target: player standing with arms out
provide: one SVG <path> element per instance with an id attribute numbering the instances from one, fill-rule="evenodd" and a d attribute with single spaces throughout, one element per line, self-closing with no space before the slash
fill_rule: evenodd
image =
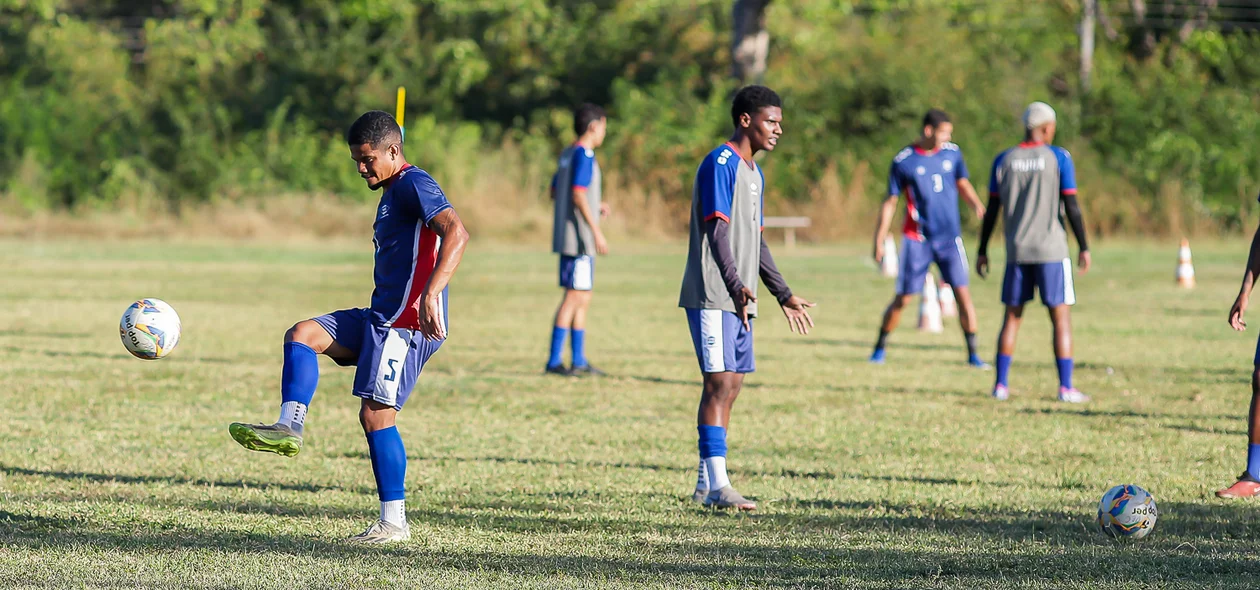
<path id="1" fill-rule="evenodd" d="M 764 176 L 752 158 L 758 151 L 773 151 L 782 132 L 781 97 L 765 86 L 747 86 L 735 94 L 731 112 L 735 129 L 729 141 L 710 152 L 700 165 L 695 178 L 691 210 L 689 251 L 678 304 L 685 310 L 704 382 L 697 418 L 700 459 L 698 477 L 693 499 L 707 506 L 753 510 L 756 506 L 731 487 L 725 466 L 727 429 L 733 405 L 741 389 L 744 375 L 754 371 L 752 325 L 757 313 L 756 291 L 758 275 L 779 302 L 793 331 L 806 335 L 813 323 L 807 309 L 815 305 L 793 294 L 779 272 L 763 237 Z"/>
<path id="2" fill-rule="evenodd" d="M 374 287 L 370 307 L 341 310 L 295 324 L 285 335 L 281 389 L 282 399 L 280 419 L 273 425 L 233 423 L 228 427 L 233 438 L 247 449 L 293 456 L 301 450 L 304 421 L 319 378 L 317 354 L 324 354 L 343 366 L 357 366 L 352 394 L 361 398 L 360 422 L 366 435 L 381 508 L 379 521 L 351 541 L 369 543 L 404 541 L 411 538 L 404 505 L 406 456 L 395 418 L 409 396 L 427 360 L 437 351 L 447 336 L 447 286 L 461 260 L 469 234 L 437 183 L 428 173 L 407 163 L 402 150 L 401 130 L 392 116 L 382 111 L 370 111 L 355 121 L 347 133 L 349 148 L 359 172 L 372 190 L 383 189 L 374 225 Z"/>
<path id="3" fill-rule="evenodd" d="M 1065 213 L 1079 247 L 1078 262 L 1082 272 L 1089 271 L 1091 260 L 1078 201 L 1074 167 L 1070 154 L 1061 147 L 1051 145 L 1056 134 L 1056 114 L 1050 105 L 1034 101 L 1024 112 L 1025 137 L 1022 143 L 999 154 L 994 161 L 989 185 L 990 199 L 982 227 L 976 271 L 984 279 L 989 269 L 987 247 L 999 213 L 1003 214 L 1007 259 L 1001 297 L 1007 308 L 998 341 L 995 385 L 991 396 L 999 400 L 1008 399 L 1008 375 L 1025 304 L 1039 291 L 1043 302 L 1049 310 L 1054 332 L 1054 347 L 1060 384 L 1058 399 L 1063 402 L 1086 403 L 1090 399 L 1072 385 L 1073 364 L 1070 307 L 1076 302 L 1069 250 L 1063 219 Z"/>
<path id="4" fill-rule="evenodd" d="M 1230 499 L 1237 498 L 1247 498 L 1260 495 L 1260 342 L 1258 342 L 1255 357 L 1253 361 L 1253 372 L 1251 381 L 1252 397 L 1249 410 L 1248 433 L 1248 448 L 1246 469 L 1235 483 L 1229 487 L 1216 492 L 1217 497 Z M 1247 327 L 1243 316 L 1249 304 L 1249 298 L 1260 270 L 1260 228 L 1257 228 L 1250 250 L 1240 291 L 1229 313 L 1228 321 L 1233 330 L 1242 331 Z"/>
<path id="5" fill-rule="evenodd" d="M 978 368 L 989 368 L 976 353 L 977 318 L 969 289 L 969 266 L 962 240 L 958 200 L 960 194 L 970 204 L 978 218 L 984 218 L 985 209 L 968 178 L 968 172 L 959 147 L 951 142 L 953 126 L 947 113 L 933 108 L 924 115 L 922 134 L 913 144 L 903 149 L 894 157 L 889 174 L 887 197 L 881 208 L 875 230 L 874 257 L 877 264 L 883 261 L 885 239 L 894 216 L 897 203 L 904 192 L 906 199 L 906 217 L 903 230 L 903 252 L 896 293 L 884 313 L 879 335 L 870 362 L 884 364 L 886 338 L 897 327 L 903 309 L 912 297 L 922 292 L 929 266 L 935 262 L 944 281 L 952 287 L 959 303 L 960 321 L 968 351 L 968 364 Z"/>
<path id="6" fill-rule="evenodd" d="M 601 107 L 585 103 L 574 112 L 574 129 L 578 140 L 560 154 L 558 169 L 551 182 L 551 193 L 554 203 L 553 252 L 559 254 L 559 284 L 565 291 L 554 318 L 549 358 L 545 369 L 546 373 L 568 376 L 599 376 L 605 373 L 590 365 L 585 355 L 585 320 L 592 296 L 595 254 L 605 255 L 609 249 L 599 225 L 600 218 L 608 215 L 608 205 L 601 202 L 602 184 L 600 167 L 595 159 L 594 150 L 602 145 L 606 132 L 606 114 Z M 564 341 L 571 334 L 572 365 L 566 369 L 562 361 Z"/>

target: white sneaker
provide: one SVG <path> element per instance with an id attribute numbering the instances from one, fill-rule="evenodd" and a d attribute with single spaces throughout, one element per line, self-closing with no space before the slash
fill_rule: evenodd
<path id="1" fill-rule="evenodd" d="M 708 497 L 709 491 L 707 488 L 696 488 L 693 493 L 691 499 L 693 502 L 703 504 Z"/>
<path id="2" fill-rule="evenodd" d="M 1008 400 L 1009 396 L 1009 391 L 1007 387 L 1003 385 L 997 384 L 994 388 L 991 395 L 995 399 L 999 401 L 1004 401 Z"/>
<path id="3" fill-rule="evenodd" d="M 1086 403 L 1090 401 L 1090 397 L 1074 388 L 1060 388 L 1058 396 L 1058 400 L 1061 402 L 1070 403 Z"/>
<path id="4" fill-rule="evenodd" d="M 352 537 L 348 540 L 355 543 L 378 544 L 408 541 L 410 537 L 409 525 L 404 523 L 401 527 L 384 521 L 379 520 L 362 533 Z"/>

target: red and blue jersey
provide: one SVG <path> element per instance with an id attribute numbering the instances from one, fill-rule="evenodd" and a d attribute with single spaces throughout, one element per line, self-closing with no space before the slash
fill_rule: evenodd
<path id="1" fill-rule="evenodd" d="M 374 288 L 370 308 L 386 326 L 403 329 L 419 329 L 420 298 L 437 263 L 440 237 L 427 226 L 434 217 L 451 206 L 438 183 L 426 172 L 409 164 L 389 181 L 380 200 L 374 225 Z"/>
<path id="2" fill-rule="evenodd" d="M 888 195 L 895 197 L 906 196 L 906 215 L 903 232 L 906 237 L 918 241 L 929 240 L 935 242 L 952 241 L 961 235 L 957 182 L 969 176 L 960 148 L 955 144 L 946 142 L 939 149 L 929 152 L 915 146 L 909 146 L 900 151 L 894 158 L 890 169 L 888 183 Z"/>

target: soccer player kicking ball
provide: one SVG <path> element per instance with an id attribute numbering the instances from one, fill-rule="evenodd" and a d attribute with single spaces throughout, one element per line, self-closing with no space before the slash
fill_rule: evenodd
<path id="1" fill-rule="evenodd" d="M 469 234 L 433 177 L 408 163 L 403 155 L 401 130 L 391 114 L 372 110 L 354 121 L 346 137 L 359 172 L 372 190 L 384 189 L 374 222 L 374 289 L 369 307 L 341 310 L 295 324 L 285 335 L 281 389 L 282 401 L 279 420 L 271 425 L 234 423 L 228 428 L 232 437 L 247 449 L 293 456 L 301 450 L 304 420 L 316 389 L 319 373 L 316 354 L 324 354 L 342 366 L 357 366 L 352 394 L 362 398 L 360 420 L 365 433 L 380 500 L 380 520 L 351 541 L 369 543 L 404 541 L 411 538 L 404 505 L 406 460 L 404 447 L 395 422 L 427 360 L 437 351 L 447 336 L 447 286 L 462 257 Z"/>
<path id="2" fill-rule="evenodd" d="M 968 172 L 959 147 L 951 141 L 953 125 L 945 112 L 934 109 L 924 115 L 921 137 L 894 157 L 889 174 L 888 192 L 877 220 L 874 248 L 875 262 L 881 263 L 885 254 L 884 243 L 902 192 L 906 194 L 906 215 L 903 231 L 904 240 L 902 264 L 898 277 L 896 294 L 885 311 L 878 339 L 869 361 L 878 365 L 885 362 L 885 346 L 887 337 L 898 325 L 903 308 L 916 295 L 922 292 L 929 266 L 935 262 L 944 281 L 952 287 L 959 305 L 960 321 L 968 351 L 968 364 L 985 370 L 990 367 L 976 353 L 977 318 L 969 290 L 969 266 L 962 240 L 958 202 L 960 193 L 971 206 L 979 219 L 984 217 L 985 209 L 968 178 Z"/>
<path id="3" fill-rule="evenodd" d="M 606 116 L 603 108 L 585 103 L 574 112 L 574 128 L 579 140 L 561 153 L 558 168 L 552 180 L 551 189 L 554 207 L 553 252 L 559 254 L 559 284 L 565 291 L 554 318 L 549 359 L 545 368 L 546 373 L 567 376 L 598 376 L 604 374 L 589 363 L 585 355 L 585 321 L 591 298 L 594 279 L 594 254 L 607 255 L 608 247 L 599 225 L 600 218 L 608 213 L 607 205 L 601 202 L 601 170 L 594 157 L 594 150 L 602 145 L 606 131 Z M 565 338 L 571 334 L 571 367 L 565 367 L 562 361 Z"/>
<path id="4" fill-rule="evenodd" d="M 1001 296 L 1006 310 L 998 342 L 995 385 L 991 395 L 999 401 L 1009 397 L 1008 375 L 1025 304 L 1039 291 L 1043 303 L 1049 308 L 1054 334 L 1054 347 L 1060 384 L 1058 400 L 1070 403 L 1087 403 L 1090 398 L 1072 386 L 1073 368 L 1070 308 L 1075 302 L 1069 247 L 1060 211 L 1065 212 L 1079 247 L 1078 262 L 1082 272 L 1089 271 L 1091 260 L 1078 201 L 1073 162 L 1067 150 L 1051 145 L 1056 131 L 1056 115 L 1050 105 L 1035 101 L 1024 112 L 1025 137 L 1022 143 L 999 154 L 993 164 L 989 188 L 990 202 L 982 226 L 977 263 L 977 273 L 984 279 L 989 271 L 987 247 L 999 213 L 1003 214 L 1007 260 Z"/>
<path id="5" fill-rule="evenodd" d="M 690 246 L 681 289 L 679 306 L 684 308 L 703 377 L 703 389 L 697 417 L 700 455 L 699 473 L 693 499 L 707 506 L 754 511 L 756 506 L 731 487 L 726 470 L 726 434 L 732 407 L 741 389 L 744 375 L 754 371 L 752 325 L 757 313 L 757 277 L 761 278 L 781 306 L 793 331 L 806 335 L 813 323 L 807 309 L 815 305 L 792 293 L 777 268 L 762 235 L 764 176 L 752 158 L 758 151 L 773 151 L 782 132 L 781 97 L 765 86 L 747 86 L 735 95 L 731 111 L 735 129 L 729 141 L 710 152 L 700 165 L 695 177 L 690 222 Z"/>
<path id="6" fill-rule="evenodd" d="M 1248 437 L 1248 448 L 1246 469 L 1235 483 L 1229 487 L 1216 492 L 1217 497 L 1229 499 L 1254 497 L 1260 494 L 1260 406 L 1260 342 L 1258 342 L 1253 365 L 1253 372 L 1251 381 L 1252 397 L 1249 412 Z M 1233 330 L 1242 331 L 1246 328 L 1244 315 L 1249 303 L 1249 298 L 1257 276 L 1260 272 L 1260 228 L 1258 228 L 1252 242 L 1240 291 L 1229 313 L 1228 321 Z"/>

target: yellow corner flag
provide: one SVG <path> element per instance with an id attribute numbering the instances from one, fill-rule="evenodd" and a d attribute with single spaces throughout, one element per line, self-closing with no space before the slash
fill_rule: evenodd
<path id="1" fill-rule="evenodd" d="M 396 119 L 402 131 L 402 135 L 405 141 L 405 126 L 404 122 L 405 110 L 405 87 L 400 86 L 397 91 L 396 110 Z"/>

